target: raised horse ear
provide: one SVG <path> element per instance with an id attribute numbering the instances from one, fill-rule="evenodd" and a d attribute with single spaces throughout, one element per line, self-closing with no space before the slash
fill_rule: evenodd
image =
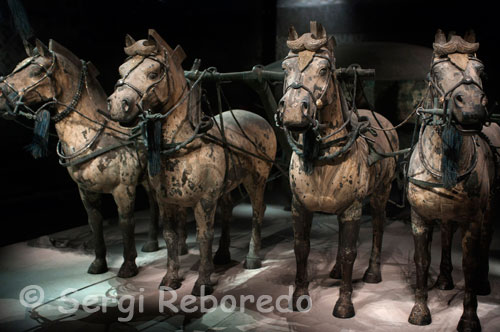
<path id="1" fill-rule="evenodd" d="M 126 34 L 125 39 L 125 46 L 128 47 L 132 45 L 136 42 L 129 34 Z"/>
<path id="2" fill-rule="evenodd" d="M 328 39 L 327 46 L 329 50 L 333 51 L 334 49 L 337 45 L 335 37 L 332 34 Z"/>
<path id="3" fill-rule="evenodd" d="M 95 78 L 100 74 L 96 67 L 89 61 L 87 63 L 87 69 L 90 76 L 91 77 Z"/>
<path id="4" fill-rule="evenodd" d="M 173 50 L 154 29 L 149 29 L 148 34 L 148 40 L 153 41 L 155 42 L 157 46 L 161 46 L 165 48 L 169 54 L 173 54 L 174 51 Z"/>
<path id="5" fill-rule="evenodd" d="M 186 55 L 183 49 L 180 45 L 177 45 L 173 52 L 172 56 L 175 63 L 180 66 L 183 61 L 185 60 L 186 56 Z"/>
<path id="6" fill-rule="evenodd" d="M 442 30 L 440 29 L 438 29 L 435 35 L 435 39 L 434 43 L 438 44 L 442 44 L 446 43 L 446 37 Z"/>
<path id="7" fill-rule="evenodd" d="M 298 34 L 296 30 L 293 25 L 290 25 L 289 29 L 288 40 L 291 41 L 298 39 Z"/>
<path id="8" fill-rule="evenodd" d="M 41 56 L 45 57 L 49 56 L 50 52 L 46 45 L 42 43 L 39 39 L 36 39 L 35 44 L 38 52 Z"/>
<path id="9" fill-rule="evenodd" d="M 30 57 L 34 56 L 35 55 L 34 51 L 34 47 L 28 40 L 24 39 L 23 38 L 23 43 L 26 54 Z"/>
<path id="10" fill-rule="evenodd" d="M 321 23 L 317 23 L 316 21 L 311 21 L 310 24 L 310 31 L 313 36 L 313 38 L 318 39 L 327 38 L 326 31 L 322 25 Z"/>

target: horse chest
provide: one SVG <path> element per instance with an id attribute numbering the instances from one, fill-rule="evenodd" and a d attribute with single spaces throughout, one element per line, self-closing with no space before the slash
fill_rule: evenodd
<path id="1" fill-rule="evenodd" d="M 354 201 L 362 199 L 368 194 L 369 182 L 369 173 L 366 166 L 353 160 L 348 160 L 336 165 L 330 165 L 316 166 L 311 175 L 305 174 L 301 162 L 298 157 L 294 153 L 290 166 L 290 185 L 295 196 L 309 211 L 320 211 L 330 213 L 338 213 L 344 210 L 351 205 Z"/>

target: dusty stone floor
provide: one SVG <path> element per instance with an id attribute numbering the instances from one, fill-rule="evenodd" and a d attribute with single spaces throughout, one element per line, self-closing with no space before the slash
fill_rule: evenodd
<path id="1" fill-rule="evenodd" d="M 111 331 L 365 331 L 454 331 L 461 315 L 464 283 L 461 266 L 460 234 L 456 233 L 453 253 L 455 289 L 450 291 L 432 289 L 428 294 L 433 323 L 425 327 L 410 326 L 407 319 L 413 304 L 413 288 L 415 273 L 413 258 L 413 243 L 409 225 L 399 220 L 389 220 L 386 225 L 382 258 L 382 282 L 378 284 L 365 284 L 361 279 L 368 262 L 371 245 L 371 225 L 369 216 L 363 216 L 357 259 L 354 268 L 354 302 L 356 317 L 349 319 L 337 319 L 331 314 L 338 295 L 339 281 L 328 278 L 337 250 L 337 223 L 335 217 L 321 214 L 315 214 L 311 238 L 311 253 L 309 258 L 310 292 L 313 306 L 309 312 L 279 312 L 259 313 L 255 303 L 241 302 L 240 295 L 270 295 L 273 306 L 280 295 L 287 295 L 295 277 L 295 259 L 293 251 L 293 236 L 290 212 L 277 205 L 268 205 L 263 226 L 263 267 L 256 270 L 245 270 L 242 264 L 248 247 L 251 211 L 248 204 L 241 204 L 234 209 L 231 251 L 233 263 L 217 269 L 212 278 L 216 283 L 214 295 L 219 305 L 211 312 L 175 313 L 167 308 L 161 314 L 159 300 L 170 301 L 172 294 L 157 289 L 165 270 L 167 253 L 163 241 L 161 250 L 153 253 L 143 253 L 139 251 L 146 238 L 148 213 L 144 211 L 136 213 L 139 275 L 129 279 L 117 278 L 116 274 L 121 263 L 121 236 L 117 225 L 107 225 L 106 230 L 109 272 L 101 275 L 88 275 L 86 271 L 93 258 L 92 253 L 85 249 L 90 234 L 88 226 L 26 242 L 19 243 L 0 248 L 0 330 Z M 500 324 L 500 243 L 497 236 L 492 245 L 490 268 L 491 295 L 479 297 L 478 314 L 484 331 L 498 331 Z M 184 278 L 183 286 L 177 291 L 177 301 L 172 301 L 178 308 L 182 299 L 189 295 L 197 276 L 199 252 L 195 239 L 195 224 L 190 221 L 188 242 L 189 254 L 181 257 L 181 272 Z M 44 298 L 38 307 L 31 309 L 22 306 L 19 299 L 21 290 L 29 285 L 38 285 L 44 290 Z M 436 279 L 439 266 L 440 246 L 439 231 L 436 226 L 432 250 L 431 283 Z M 235 308 L 229 303 L 223 308 L 219 302 L 225 295 L 234 295 L 236 299 Z M 122 312 L 113 300 L 131 294 L 135 305 L 130 307 L 130 298 L 122 303 Z M 61 292 L 71 287 L 74 292 L 61 299 Z M 219 234 L 216 229 L 215 251 Z M 28 298 L 33 299 L 34 293 L 26 293 Z M 61 312 L 73 308 L 69 314 Z M 128 318 L 133 318 L 124 322 L 118 320 Z M 286 308 L 286 300 L 281 303 Z"/>

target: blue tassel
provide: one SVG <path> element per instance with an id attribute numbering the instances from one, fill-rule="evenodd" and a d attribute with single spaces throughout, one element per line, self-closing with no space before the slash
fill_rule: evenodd
<path id="1" fill-rule="evenodd" d="M 161 166 L 161 153 L 162 131 L 162 121 L 149 121 L 147 124 L 147 138 L 148 154 L 148 158 L 149 172 L 151 176 L 155 176 L 160 172 Z"/>
<path id="2" fill-rule="evenodd" d="M 441 162 L 442 180 L 444 188 L 449 189 L 456 185 L 458 182 L 459 172 L 458 174 L 459 168 L 460 152 L 463 140 L 463 138 L 459 131 L 454 126 L 450 125 L 445 126 L 442 133 L 442 155 Z"/>
<path id="3" fill-rule="evenodd" d="M 50 121 L 50 112 L 47 110 L 40 110 L 36 115 L 34 130 L 33 135 L 32 143 L 25 148 L 29 151 L 35 159 L 41 158 L 47 156 L 48 152 L 49 129 Z"/>

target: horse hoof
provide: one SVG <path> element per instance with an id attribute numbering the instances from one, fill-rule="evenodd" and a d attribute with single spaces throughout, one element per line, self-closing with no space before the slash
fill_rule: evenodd
<path id="1" fill-rule="evenodd" d="M 338 264 L 336 263 L 329 274 L 330 278 L 335 279 L 341 279 L 341 269 L 340 264 Z"/>
<path id="2" fill-rule="evenodd" d="M 473 317 L 473 319 L 464 319 L 463 316 L 462 316 L 456 329 L 460 332 L 479 332 L 481 331 L 481 327 L 480 322 L 477 316 Z"/>
<path id="3" fill-rule="evenodd" d="M 451 290 L 455 287 L 454 286 L 453 280 L 450 274 L 450 276 L 447 276 L 440 274 L 437 279 L 435 285 L 435 287 L 441 290 Z"/>
<path id="4" fill-rule="evenodd" d="M 427 305 L 423 303 L 416 303 L 413 308 L 411 312 L 408 320 L 410 324 L 417 325 L 428 325 L 432 322 L 430 311 Z"/>
<path id="5" fill-rule="evenodd" d="M 181 256 L 188 254 L 188 248 L 186 244 L 185 244 L 181 246 L 180 245 L 178 251 Z"/>
<path id="6" fill-rule="evenodd" d="M 89 267 L 87 272 L 90 274 L 101 274 L 107 272 L 108 270 L 107 264 L 105 259 L 95 259 L 91 264 Z"/>
<path id="7" fill-rule="evenodd" d="M 380 270 L 379 270 L 375 272 L 374 269 L 369 269 L 371 268 L 367 269 L 363 277 L 363 281 L 366 283 L 378 283 L 382 281 L 381 273 Z"/>
<path id="8" fill-rule="evenodd" d="M 143 246 L 141 250 L 143 252 L 154 252 L 159 250 L 159 248 L 158 241 L 147 241 Z"/>
<path id="9" fill-rule="evenodd" d="M 490 284 L 488 280 L 487 280 L 483 282 L 480 282 L 478 286 L 476 291 L 476 295 L 486 296 L 491 294 L 491 289 Z"/>
<path id="10" fill-rule="evenodd" d="M 231 258 L 230 253 L 229 251 L 220 251 L 218 250 L 214 256 L 213 261 L 214 264 L 217 265 L 225 265 L 231 262 Z"/>
<path id="11" fill-rule="evenodd" d="M 120 268 L 117 276 L 121 278 L 129 278 L 134 276 L 138 274 L 138 270 L 137 266 L 135 262 L 129 261 L 125 261 Z"/>
<path id="12" fill-rule="evenodd" d="M 336 318 L 341 318 L 345 319 L 346 318 L 350 318 L 355 316 L 354 306 L 350 300 L 342 300 L 339 298 L 335 305 L 333 312 L 333 316 L 338 317 Z"/>
<path id="13" fill-rule="evenodd" d="M 177 279 L 172 279 L 166 277 L 166 276 L 164 277 L 163 277 L 161 282 L 159 286 L 160 290 L 163 287 L 169 288 L 173 290 L 179 289 L 182 285 L 182 284 L 181 280 Z"/>
<path id="14" fill-rule="evenodd" d="M 292 307 L 293 311 L 297 312 L 301 312 L 306 311 L 310 309 L 311 301 L 308 290 L 307 288 L 296 288 L 296 289 L 293 294 L 292 303 Z"/>
<path id="15" fill-rule="evenodd" d="M 208 284 L 201 284 L 201 285 L 196 282 L 194 286 L 193 287 L 191 294 L 194 296 L 198 297 L 212 294 L 214 290 L 213 286 Z"/>
<path id="16" fill-rule="evenodd" d="M 244 265 L 245 269 L 256 269 L 261 268 L 262 264 L 261 259 L 259 258 L 246 257 L 246 259 Z"/>

